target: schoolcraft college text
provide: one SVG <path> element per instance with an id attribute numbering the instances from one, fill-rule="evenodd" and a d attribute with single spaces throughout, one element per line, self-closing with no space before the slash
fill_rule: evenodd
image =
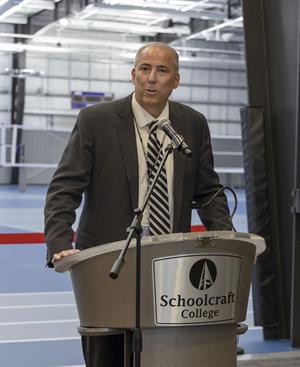
<path id="1" fill-rule="evenodd" d="M 188 298 L 183 297 L 179 294 L 175 297 L 170 297 L 167 295 L 162 295 L 160 299 L 160 306 L 162 307 L 183 308 L 181 312 L 181 317 L 185 319 L 190 318 L 203 318 L 212 319 L 219 316 L 219 308 L 209 309 L 204 310 L 201 308 L 197 308 L 189 309 L 192 307 L 212 306 L 216 306 L 228 304 L 235 302 L 235 294 L 230 291 L 226 295 L 218 296 L 208 296 L 208 294 L 204 294 L 203 297 L 199 297 L 195 298 L 192 297 Z"/>

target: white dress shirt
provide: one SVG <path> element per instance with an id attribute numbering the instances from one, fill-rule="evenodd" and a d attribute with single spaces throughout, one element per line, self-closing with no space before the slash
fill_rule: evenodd
<path id="1" fill-rule="evenodd" d="M 135 95 L 133 93 L 132 106 L 134 117 L 138 160 L 139 180 L 138 204 L 140 209 L 148 188 L 147 165 L 147 146 L 149 134 L 149 125 L 153 120 L 169 119 L 169 106 L 168 102 L 160 115 L 156 118 L 143 109 L 136 100 Z M 168 185 L 169 207 L 170 211 L 171 233 L 173 229 L 174 207 L 173 193 L 174 163 L 173 154 L 170 154 L 166 162 L 166 169 Z M 157 134 L 158 139 L 162 145 L 163 152 L 167 145 L 171 143 L 170 139 L 162 130 L 158 129 Z M 145 226 L 149 225 L 149 208 L 146 206 L 142 221 L 142 225 Z"/>

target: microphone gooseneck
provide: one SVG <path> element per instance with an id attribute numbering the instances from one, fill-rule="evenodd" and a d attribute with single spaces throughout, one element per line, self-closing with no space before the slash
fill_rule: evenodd
<path id="1" fill-rule="evenodd" d="M 186 156 L 191 157 L 193 154 L 191 150 L 185 141 L 183 137 L 176 132 L 172 126 L 170 120 L 166 119 L 162 119 L 158 124 L 158 128 L 164 131 L 166 134 L 171 140 L 174 148 L 179 151 L 182 151 Z"/>

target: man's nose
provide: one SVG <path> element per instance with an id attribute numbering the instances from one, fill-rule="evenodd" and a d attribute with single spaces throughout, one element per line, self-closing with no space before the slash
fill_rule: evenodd
<path id="1" fill-rule="evenodd" d="M 151 70 L 151 71 L 148 78 L 149 83 L 155 83 L 157 79 L 157 75 L 155 70 Z"/>

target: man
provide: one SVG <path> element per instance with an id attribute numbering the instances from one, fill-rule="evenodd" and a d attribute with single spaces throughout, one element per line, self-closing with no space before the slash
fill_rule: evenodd
<path id="1" fill-rule="evenodd" d="M 179 73 L 178 56 L 175 50 L 163 43 L 151 43 L 141 48 L 137 53 L 132 74 L 132 81 L 135 87 L 134 93 L 126 98 L 86 108 L 79 113 L 78 119 L 57 169 L 49 186 L 45 210 L 45 231 L 48 250 L 48 265 L 52 267 L 54 262 L 88 247 L 125 239 L 126 231 L 133 217 L 133 210 L 141 205 L 156 164 L 150 162 L 149 152 L 152 139 L 150 130 L 154 131 L 155 122 L 165 118 L 169 119 L 177 132 L 183 136 L 193 153 L 193 158 L 188 158 L 178 151 L 168 158 L 165 168 L 165 178 L 166 200 L 155 200 L 165 202 L 165 207 L 161 208 L 167 215 L 168 219 L 162 218 L 162 213 L 153 212 L 150 202 L 142 221 L 143 227 L 151 233 L 184 232 L 190 231 L 191 213 L 189 206 L 194 199 L 206 203 L 221 186 L 214 170 L 209 130 L 204 116 L 189 107 L 168 100 L 173 90 L 178 87 L 180 78 Z M 198 211 L 204 225 L 210 230 L 230 230 L 232 226 L 225 195 L 219 194 L 211 204 Z M 83 338 L 84 354 L 94 361 L 86 365 L 90 367 L 106 366 L 103 362 L 106 351 L 113 357 L 123 354 L 117 351 L 120 346 L 120 341 L 113 338 L 108 342 L 94 338 Z M 75 219 L 75 209 L 80 205 L 83 192 L 85 196 L 84 205 L 77 232 L 76 249 L 72 247 L 73 232 L 71 227 Z M 170 141 L 165 135 L 163 130 L 154 132 L 156 141 L 159 146 L 158 156 Z M 106 365 L 111 366 L 122 366 L 122 361 L 117 358 Z M 167 223 L 165 232 L 157 227 L 159 222 Z M 156 221 L 153 226 L 153 214 Z"/>

